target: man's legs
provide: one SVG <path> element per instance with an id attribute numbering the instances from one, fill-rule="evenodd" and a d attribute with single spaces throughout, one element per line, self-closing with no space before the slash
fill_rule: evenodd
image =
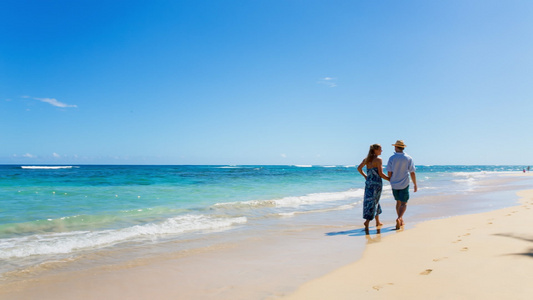
<path id="1" fill-rule="evenodd" d="M 396 202 L 396 207 L 397 215 L 398 217 L 396 221 L 397 223 L 397 229 L 399 229 L 399 226 L 403 226 L 404 224 L 403 220 L 403 216 L 406 210 L 407 206 L 407 202 L 403 202 L 398 200 Z"/>
<path id="2" fill-rule="evenodd" d="M 400 229 L 400 227 L 404 225 L 403 218 L 403 216 L 406 210 L 407 204 L 407 202 L 409 198 L 409 186 L 404 189 L 400 190 L 397 190 L 393 189 L 393 194 L 396 201 L 396 210 L 398 218 L 397 217 L 396 224 L 396 229 Z"/>

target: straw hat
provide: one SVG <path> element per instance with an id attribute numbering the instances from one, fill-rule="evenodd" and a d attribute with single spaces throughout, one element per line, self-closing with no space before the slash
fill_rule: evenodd
<path id="1" fill-rule="evenodd" d="M 397 140 L 395 144 L 391 145 L 393 146 L 401 148 L 406 148 L 406 146 L 403 141 L 404 140 Z"/>

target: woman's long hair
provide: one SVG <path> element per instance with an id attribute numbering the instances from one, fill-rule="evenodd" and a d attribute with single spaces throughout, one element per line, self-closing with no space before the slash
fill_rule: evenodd
<path id="1" fill-rule="evenodd" d="M 377 154 L 375 154 L 375 150 L 379 150 L 381 147 L 381 145 L 379 144 L 375 144 L 371 145 L 367 156 L 365 160 L 365 164 L 368 165 L 372 163 L 373 159 L 377 157 Z"/>

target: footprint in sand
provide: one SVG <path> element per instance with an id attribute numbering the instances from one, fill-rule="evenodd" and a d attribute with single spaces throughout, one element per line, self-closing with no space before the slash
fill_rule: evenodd
<path id="1" fill-rule="evenodd" d="M 441 258 L 436 258 L 432 260 L 435 262 L 436 262 L 449 258 L 447 257 L 443 257 Z"/>
<path id="2" fill-rule="evenodd" d="M 383 288 L 385 287 L 382 285 L 376 285 L 372 287 L 374 290 L 378 291 Z M 385 285 L 394 285 L 394 283 L 388 283 Z"/>
<path id="3" fill-rule="evenodd" d="M 463 241 L 460 239 L 456 240 L 458 241 L 451 242 L 453 243 L 457 243 Z"/>
<path id="4" fill-rule="evenodd" d="M 462 252 L 467 251 L 469 250 L 468 247 L 464 247 L 459 251 L 464 251 Z"/>
<path id="5" fill-rule="evenodd" d="M 428 275 L 434 270 L 430 269 L 426 269 L 426 270 L 420 273 L 420 275 Z"/>

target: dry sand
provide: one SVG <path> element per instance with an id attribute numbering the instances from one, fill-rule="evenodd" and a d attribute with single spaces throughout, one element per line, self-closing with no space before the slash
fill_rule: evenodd
<path id="1" fill-rule="evenodd" d="M 283 299 L 469 299 L 533 299 L 533 191 L 523 191 L 518 193 L 521 198 L 519 206 L 479 214 L 459 216 L 420 223 L 415 228 L 384 237 L 380 242 L 368 244 L 361 260 L 305 284 L 294 293 Z"/>

